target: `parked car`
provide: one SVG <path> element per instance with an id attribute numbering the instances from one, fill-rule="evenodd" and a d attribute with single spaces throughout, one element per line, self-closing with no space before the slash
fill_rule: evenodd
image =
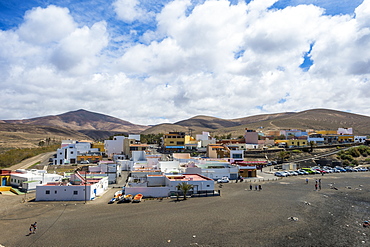
<path id="1" fill-rule="evenodd" d="M 310 174 L 315 174 L 315 172 L 310 168 L 302 168 L 301 170 L 305 171 Z"/>
<path id="2" fill-rule="evenodd" d="M 291 174 L 291 176 L 297 176 L 299 174 L 297 172 L 293 171 L 291 171 L 287 172 Z"/>
<path id="3" fill-rule="evenodd" d="M 222 178 L 217 180 L 217 183 L 229 183 L 229 178 L 227 177 L 222 177 Z"/>
<path id="4" fill-rule="evenodd" d="M 309 173 L 307 171 L 303 170 L 300 170 L 298 171 L 300 175 L 308 175 Z"/>
<path id="5" fill-rule="evenodd" d="M 91 163 L 87 160 L 83 160 L 85 161 L 81 161 L 80 164 L 87 164 Z"/>
<path id="6" fill-rule="evenodd" d="M 274 175 L 278 177 L 287 177 L 288 175 L 284 172 L 275 172 L 275 174 Z"/>

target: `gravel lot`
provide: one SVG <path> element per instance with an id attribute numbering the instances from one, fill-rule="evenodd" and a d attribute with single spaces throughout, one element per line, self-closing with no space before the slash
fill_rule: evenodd
<path id="1" fill-rule="evenodd" d="M 253 187 L 257 184 L 262 184 L 262 191 L 249 190 L 250 182 L 224 184 L 221 189 L 222 195 L 218 197 L 190 198 L 189 200 L 177 202 L 171 199 L 157 200 L 146 200 L 137 204 L 106 204 L 117 189 L 111 189 L 100 198 L 86 204 L 82 202 L 31 202 L 21 203 L 21 196 L 0 195 L 0 246 L 155 246 L 356 246 L 370 246 L 370 228 L 362 228 L 362 221 L 370 219 L 369 172 L 358 173 L 317 175 L 290 177 L 275 181 L 256 183 L 252 181 Z M 27 237 L 29 225 L 35 221 L 38 221 L 38 232 Z M 314 179 L 322 179 L 322 190 L 315 192 Z M 307 176 L 310 184 L 304 183 Z M 297 221 L 288 219 L 295 216 Z M 331 189 L 330 184 L 339 190 Z"/>

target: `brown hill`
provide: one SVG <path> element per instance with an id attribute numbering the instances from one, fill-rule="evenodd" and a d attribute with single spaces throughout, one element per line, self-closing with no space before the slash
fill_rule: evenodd
<path id="1" fill-rule="evenodd" d="M 110 135 L 117 133 L 139 133 L 144 130 L 148 128 L 148 126 L 138 125 L 113 117 L 80 109 L 80 110 L 68 112 L 63 114 L 51 116 L 39 117 L 30 119 L 18 120 L 2 120 L 7 123 L 39 125 L 48 126 L 67 128 L 75 130 L 80 131 L 90 136 L 95 139 L 107 138 Z"/>
<path id="2" fill-rule="evenodd" d="M 356 135 L 370 135 L 370 117 L 351 113 L 325 109 L 313 109 L 295 113 L 291 112 L 259 115 L 242 118 L 228 120 L 205 116 L 198 116 L 185 120 L 180 121 L 174 124 L 163 124 L 159 126 L 153 126 L 142 133 L 166 133 L 166 129 L 171 129 L 171 131 L 183 131 L 194 134 L 200 133 L 203 131 L 210 131 L 213 135 L 232 134 L 233 138 L 244 134 L 245 128 L 252 129 L 258 129 L 262 131 L 270 130 L 291 129 L 299 129 L 304 130 L 308 129 L 323 130 L 335 130 L 340 127 L 348 128 L 352 127 Z"/>
<path id="3" fill-rule="evenodd" d="M 13 148 L 26 148 L 37 147 L 40 141 L 49 138 L 52 140 L 59 141 L 65 139 L 83 140 L 90 139 L 89 137 L 79 132 L 70 129 L 57 127 L 47 126 L 39 126 L 27 124 L 18 124 L 0 123 L 0 150 L 7 150 Z"/>
<path id="4" fill-rule="evenodd" d="M 363 135 L 370 136 L 370 117 L 357 114 L 325 109 L 313 109 L 295 113 L 290 113 L 279 116 L 262 121 L 245 124 L 236 127 L 221 129 L 215 131 L 216 134 L 225 133 L 230 133 L 234 136 L 243 135 L 245 128 L 252 129 L 258 129 L 263 132 L 267 130 L 296 129 L 304 130 L 308 129 L 321 130 L 336 130 L 341 127 L 344 128 L 353 128 L 353 130 L 355 135 Z"/>

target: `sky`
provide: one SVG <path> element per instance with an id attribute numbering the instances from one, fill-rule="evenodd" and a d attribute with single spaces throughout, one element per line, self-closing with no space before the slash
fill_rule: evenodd
<path id="1" fill-rule="evenodd" d="M 0 120 L 21 119 L 60 114 L 80 109 L 106 114 L 137 124 L 151 125 L 168 122 L 172 123 L 198 115 L 204 115 L 228 119 L 232 119 L 262 114 L 286 112 L 296 112 L 318 108 L 332 109 L 370 116 L 370 0 L 218 0 L 26 0 L 7 0 L 0 3 Z"/>

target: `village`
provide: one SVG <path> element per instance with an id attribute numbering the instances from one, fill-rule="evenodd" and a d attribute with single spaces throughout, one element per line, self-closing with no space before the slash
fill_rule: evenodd
<path id="1" fill-rule="evenodd" d="M 109 203 L 133 201 L 135 195 L 140 195 L 136 200 L 152 198 L 158 198 L 202 196 L 219 196 L 222 183 L 237 182 L 246 179 L 254 179 L 267 177 L 272 179 L 276 176 L 283 177 L 280 173 L 275 171 L 278 163 L 284 163 L 284 160 L 272 159 L 265 153 L 269 151 L 283 152 L 287 150 L 308 149 L 315 147 L 335 145 L 339 146 L 358 145 L 366 143 L 366 136 L 354 136 L 352 128 L 340 128 L 336 131 L 317 131 L 283 130 L 270 132 L 266 136 L 254 130 L 245 129 L 244 138 L 217 140 L 211 136 L 209 132 L 204 132 L 193 137 L 182 132 L 171 132 L 163 135 L 162 144 L 158 146 L 140 142 L 140 135 L 117 136 L 103 142 L 95 142 L 79 140 L 63 140 L 60 147 L 49 160 L 49 164 L 42 169 L 34 169 L 0 170 L 1 193 L 20 194 L 35 192 L 35 201 L 91 201 L 106 193 L 108 189 L 114 187 L 119 179 L 124 180 L 122 188 L 117 191 Z M 293 162 L 286 162 L 280 166 L 282 171 L 290 171 L 293 176 L 300 166 Z M 263 154 L 258 158 L 250 158 L 247 153 L 259 151 Z M 72 167 L 71 170 L 62 172 L 56 167 Z M 341 166 L 341 162 L 331 162 L 330 165 Z M 258 174 L 262 169 L 266 169 L 264 175 Z M 190 156 L 196 151 L 198 156 Z M 315 165 L 326 166 L 328 163 Z M 277 140 L 278 135 L 281 139 Z"/>

